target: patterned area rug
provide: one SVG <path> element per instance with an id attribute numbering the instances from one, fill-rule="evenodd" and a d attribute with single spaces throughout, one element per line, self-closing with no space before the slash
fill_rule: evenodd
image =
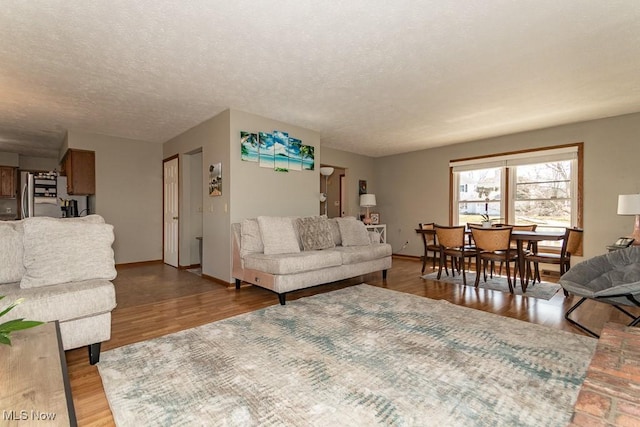
<path id="1" fill-rule="evenodd" d="M 120 426 L 160 425 L 289 426 L 437 426 L 565 426 L 570 419 L 575 401 L 596 343 L 595 339 L 450 304 L 363 284 L 278 305 L 158 338 L 103 352 L 98 366 L 115 421 Z"/>
<path id="2" fill-rule="evenodd" d="M 547 300 L 550 300 L 562 287 L 555 283 L 543 281 L 532 286 L 528 285 L 525 296 Z M 484 282 L 482 275 L 478 287 L 482 289 L 496 290 L 501 292 L 510 293 L 506 276 L 499 276 L 494 274 L 492 278 L 487 275 L 487 282 Z M 453 283 L 463 285 L 462 276 L 457 273 L 454 277 L 445 275 L 444 270 L 439 281 L 447 283 Z M 466 272 L 466 285 L 474 288 L 475 276 L 475 272 Z M 523 295 L 522 288 L 519 279 L 515 282 L 514 291 L 514 295 Z M 436 281 L 437 271 L 423 276 L 421 278 Z"/>

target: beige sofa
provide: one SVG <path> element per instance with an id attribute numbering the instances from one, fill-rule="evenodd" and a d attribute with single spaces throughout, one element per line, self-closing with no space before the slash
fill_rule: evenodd
<path id="1" fill-rule="evenodd" d="M 98 363 L 101 342 L 110 339 L 111 323 L 111 311 L 116 307 L 115 290 L 111 282 L 116 276 L 113 250 L 111 246 L 114 240 L 113 226 L 104 223 L 104 219 L 96 214 L 85 217 L 69 219 L 57 219 L 45 217 L 37 217 L 16 221 L 0 221 L 0 294 L 5 296 L 1 303 L 3 308 L 18 299 L 24 300 L 0 320 L 3 321 L 19 318 L 48 322 L 58 320 L 64 350 L 88 346 L 90 364 Z"/>
<path id="2" fill-rule="evenodd" d="M 380 235 L 375 232 L 368 232 L 363 223 L 353 218 L 340 218 L 330 219 L 320 216 L 312 217 L 260 217 L 232 224 L 233 274 L 237 290 L 243 281 L 271 290 L 277 294 L 281 305 L 286 303 L 286 294 L 292 291 L 379 271 L 385 279 L 387 271 L 392 265 L 392 252 L 390 244 L 380 243 Z"/>

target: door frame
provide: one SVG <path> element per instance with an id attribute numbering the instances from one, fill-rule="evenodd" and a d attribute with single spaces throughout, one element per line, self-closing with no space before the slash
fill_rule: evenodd
<path id="1" fill-rule="evenodd" d="M 176 268 L 179 268 L 180 256 L 180 212 L 181 208 L 180 203 L 180 167 L 179 154 L 176 154 L 164 159 L 163 158 L 162 171 L 163 176 L 162 183 L 163 212 L 162 217 L 162 260 L 165 265 L 165 211 L 166 213 L 165 204 L 166 203 L 165 196 L 164 186 L 165 184 L 165 163 L 166 163 L 175 159 L 177 160 L 177 173 L 178 179 L 177 192 L 176 196 L 178 199 L 178 211 L 177 242 L 177 264 Z"/>

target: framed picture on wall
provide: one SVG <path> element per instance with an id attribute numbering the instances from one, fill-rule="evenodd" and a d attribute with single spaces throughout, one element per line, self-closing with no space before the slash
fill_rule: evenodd
<path id="1" fill-rule="evenodd" d="M 359 180 L 359 195 L 366 194 L 367 192 L 367 181 L 365 180 Z"/>
<path id="2" fill-rule="evenodd" d="M 372 212 L 370 215 L 371 223 L 372 225 L 376 225 L 380 224 L 380 214 L 375 212 Z"/>
<path id="3" fill-rule="evenodd" d="M 222 195 L 222 178 L 221 163 L 216 163 L 209 166 L 209 195 L 213 197 Z"/>

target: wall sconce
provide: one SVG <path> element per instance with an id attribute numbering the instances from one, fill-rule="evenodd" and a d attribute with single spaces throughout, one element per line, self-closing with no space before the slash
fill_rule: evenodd
<path id="1" fill-rule="evenodd" d="M 327 198 L 328 186 L 328 177 L 334 173 L 334 168 L 332 167 L 321 167 L 320 170 L 320 174 L 325 177 L 325 192 L 321 193 L 320 200 L 321 202 L 325 203 L 324 211 L 324 215 L 328 215 L 328 202 Z"/>

